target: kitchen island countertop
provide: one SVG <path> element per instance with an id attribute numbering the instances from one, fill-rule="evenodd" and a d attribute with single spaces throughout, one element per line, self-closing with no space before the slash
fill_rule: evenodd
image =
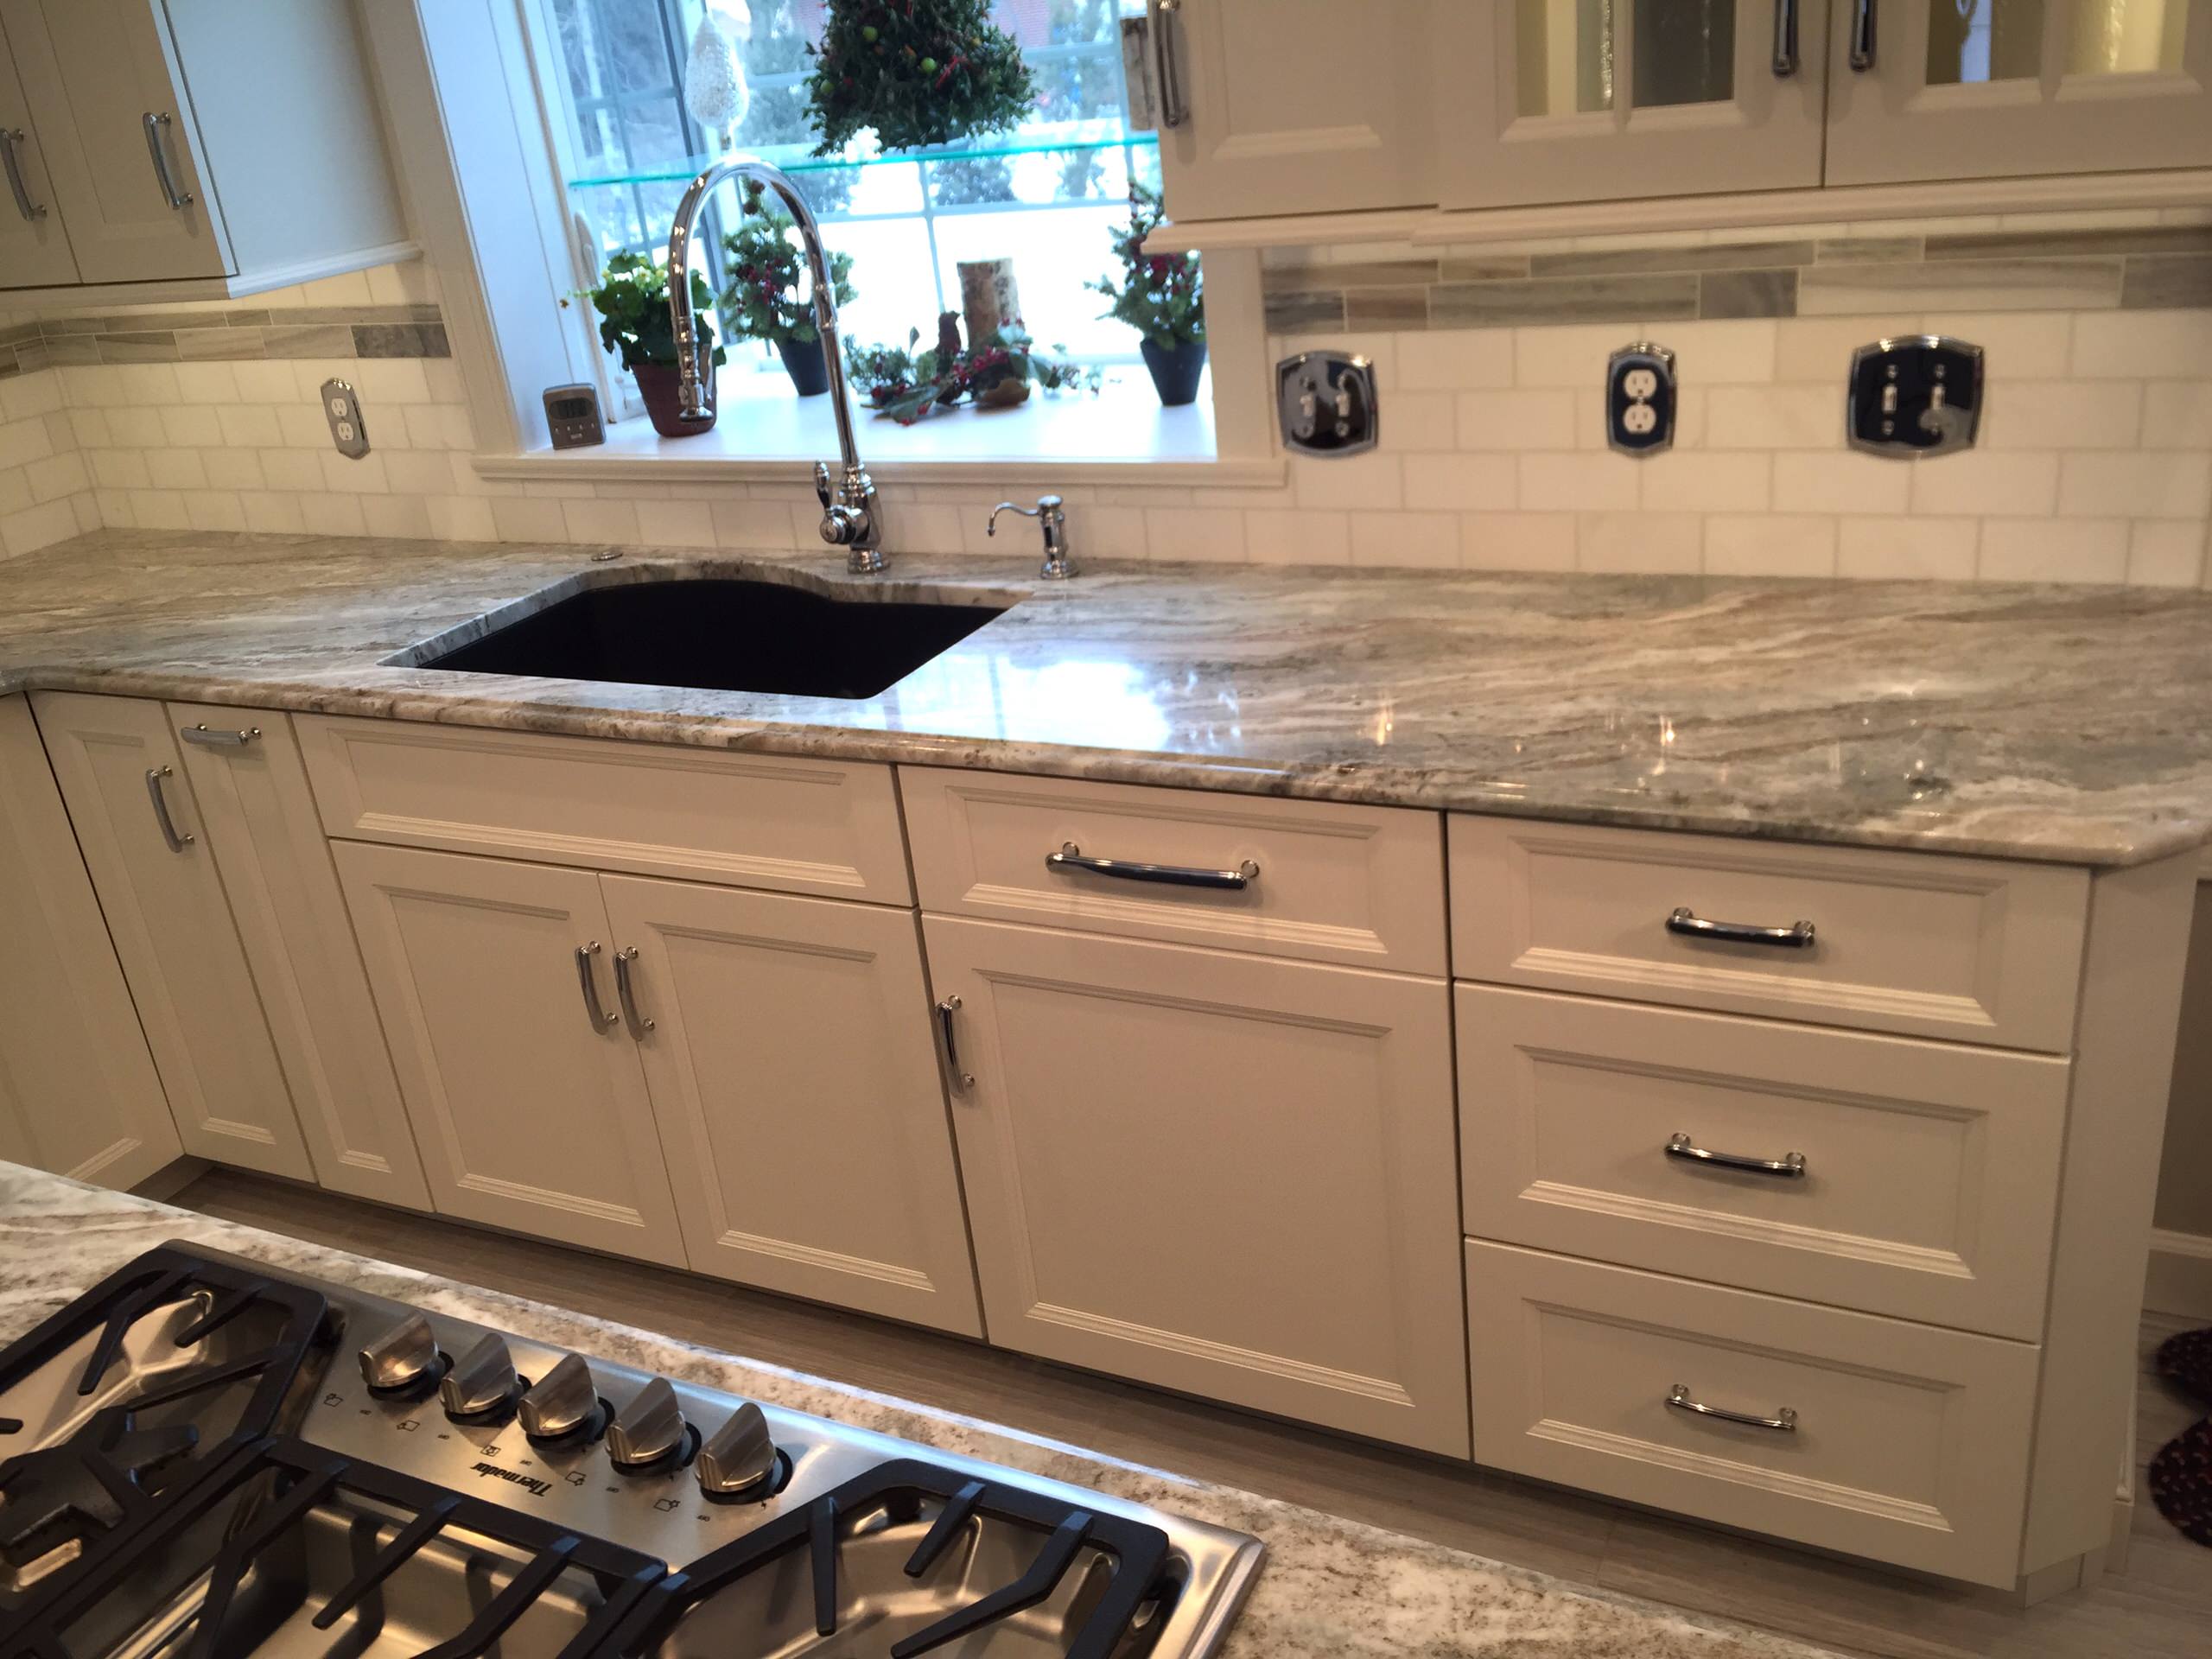
<path id="1" fill-rule="evenodd" d="M 2133 588 L 1530 575 L 1280 565 L 1087 563 L 1071 583 L 1038 583 L 1033 560 L 893 553 L 888 575 L 848 582 L 837 556 L 681 553 L 357 538 L 105 531 L 0 565 L 0 692 L 47 688 L 689 744 L 762 753 L 979 769 L 2113 867 L 2188 852 L 2212 839 L 2212 594 Z M 406 664 L 412 646 L 471 638 L 480 614 L 524 615 L 586 585 L 700 574 L 755 575 L 817 588 L 1011 607 L 883 694 L 855 701 L 427 671 Z"/>
<path id="2" fill-rule="evenodd" d="M 783 1369 L 762 1365 L 645 1332 L 0 1161 L 0 1344 L 4 1344 L 137 1255 L 171 1239 L 196 1243 L 335 1281 L 642 1369 L 1122 1497 L 1262 1537 L 1270 1553 L 1256 1585 L 1222 1653 L 1222 1659 L 1362 1659 L 1414 1654 L 1451 1659 L 1822 1659 L 1819 1651 L 1795 1643 L 1590 1589 L 1258 1496 L 1196 1482 Z"/>

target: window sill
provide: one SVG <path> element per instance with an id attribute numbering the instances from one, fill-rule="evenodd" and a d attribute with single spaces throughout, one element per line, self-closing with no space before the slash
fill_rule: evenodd
<path id="1" fill-rule="evenodd" d="M 1220 457 L 1216 454 L 1212 399 L 1204 393 L 1192 406 L 1162 409 L 1148 383 L 1110 385 L 1098 394 L 1036 394 L 1023 406 L 999 412 L 958 409 L 906 427 L 856 410 L 856 436 L 862 458 L 878 483 L 985 480 L 1007 487 L 1120 481 L 1160 486 L 1255 487 L 1283 483 L 1287 471 L 1281 457 Z M 664 439 L 641 416 L 611 425 L 604 446 L 476 457 L 475 470 L 486 479 L 533 481 L 708 480 L 804 482 L 816 460 L 834 461 L 838 452 L 832 410 L 827 397 L 796 400 L 780 389 L 725 397 L 715 427 L 698 436 Z"/>

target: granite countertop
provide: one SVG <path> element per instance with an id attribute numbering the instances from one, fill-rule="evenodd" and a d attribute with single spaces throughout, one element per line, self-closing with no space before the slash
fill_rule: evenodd
<path id="1" fill-rule="evenodd" d="M 632 549 L 600 563 L 589 548 L 104 531 L 0 566 L 0 691 L 44 687 L 667 741 L 767 753 L 924 764 L 2107 866 L 2180 854 L 2212 840 L 2212 594 L 2145 588 L 1573 575 L 1090 562 L 1073 583 L 1037 584 L 1034 559 L 893 554 L 890 575 L 848 582 L 839 556 L 688 555 Z M 849 701 L 425 671 L 391 659 L 494 608 L 518 615 L 585 584 L 696 574 L 758 575 L 818 588 L 1013 607 L 880 696 Z"/>
<path id="2" fill-rule="evenodd" d="M 1222 1653 L 1223 1659 L 1350 1659 L 1420 1654 L 1433 1659 L 1835 1659 L 1794 1642 L 1597 1591 L 1239 1491 L 1218 1488 L 784 1369 L 758 1364 L 652 1334 L 0 1161 L 0 1258 L 10 1265 L 0 1290 L 0 1344 L 4 1344 L 137 1254 L 172 1239 L 202 1244 L 678 1378 L 1147 1503 L 1262 1537 L 1270 1551 L 1262 1574 Z"/>

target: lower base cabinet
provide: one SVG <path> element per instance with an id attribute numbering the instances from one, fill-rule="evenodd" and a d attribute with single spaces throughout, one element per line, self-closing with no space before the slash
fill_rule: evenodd
<path id="1" fill-rule="evenodd" d="M 931 1049 L 918 938 L 910 911 L 387 846 L 338 842 L 334 848 L 436 1206 L 442 1213 L 969 1334 L 981 1329 L 957 1178 Z"/>
<path id="2" fill-rule="evenodd" d="M 643 1073 L 614 1008 L 609 925 L 595 873 L 454 855 L 340 842 L 333 848 L 435 1207 L 442 1213 L 600 1250 L 680 1267 L 685 1258 Z"/>
<path id="3" fill-rule="evenodd" d="M 2012 1587 L 2018 1575 L 2039 1358 L 2036 1346 L 1472 1240 L 1466 1245 L 1475 1454 L 1481 1464 L 1710 1521 L 1982 1584 Z"/>
<path id="4" fill-rule="evenodd" d="M 30 711 L 21 696 L 0 699 L 0 935 L 9 948 L 0 951 L 0 1159 L 119 1188 L 156 1173 L 181 1153 L 167 1103 Z"/>
<path id="5" fill-rule="evenodd" d="M 932 915 L 924 920 L 933 987 L 946 1010 L 956 1126 L 989 1334 L 997 1345 L 1452 1456 L 1469 1454 L 1447 988 L 1439 981 Z"/>

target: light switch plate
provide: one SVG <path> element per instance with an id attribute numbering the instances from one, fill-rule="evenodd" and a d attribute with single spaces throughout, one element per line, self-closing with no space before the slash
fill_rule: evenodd
<path id="1" fill-rule="evenodd" d="M 1980 346 L 1945 336 L 1919 335 L 1881 340 L 1857 349 L 1851 363 L 1847 412 L 1847 438 L 1853 449 L 1897 458 L 1933 457 L 1968 448 L 1975 444 L 1983 400 L 1984 353 Z"/>
<path id="2" fill-rule="evenodd" d="M 1321 350 L 1297 353 L 1278 363 L 1278 417 L 1285 448 L 1307 454 L 1339 458 L 1372 449 L 1379 439 L 1379 413 L 1376 378 L 1370 359 L 1337 351 Z"/>
<path id="3" fill-rule="evenodd" d="M 350 458 L 360 459 L 370 453 L 370 445 L 357 394 L 350 383 L 334 378 L 323 382 L 320 390 L 322 410 L 338 452 Z"/>

